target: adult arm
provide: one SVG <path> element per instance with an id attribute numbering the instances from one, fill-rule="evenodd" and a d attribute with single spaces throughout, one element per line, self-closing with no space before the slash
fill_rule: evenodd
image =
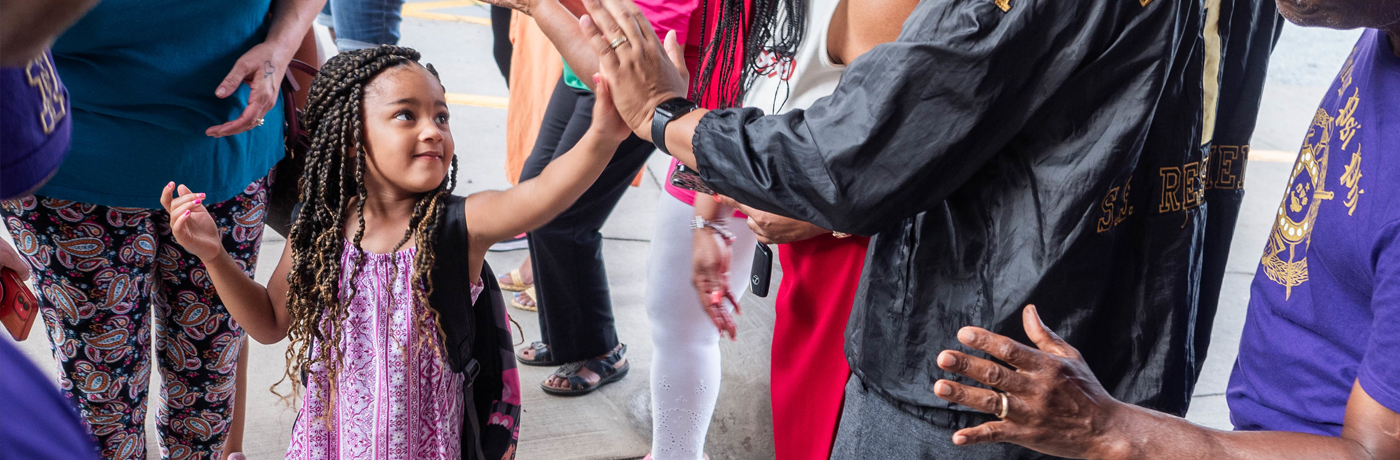
<path id="1" fill-rule="evenodd" d="M 214 90 L 217 97 L 224 98 L 234 94 L 240 84 L 248 84 L 250 88 L 247 106 L 237 119 L 206 129 L 206 135 L 216 137 L 235 135 L 257 127 L 261 119 L 276 105 L 281 83 L 290 61 L 301 46 L 312 21 L 324 5 L 326 0 L 274 0 L 270 28 L 265 41 L 254 46 L 240 57 L 230 72 Z"/>
<path id="2" fill-rule="evenodd" d="M 961 445 L 1001 442 L 1014 443 L 1055 456 L 1117 460 L 1158 458 L 1187 459 L 1341 459 L 1374 460 L 1400 458 L 1400 415 L 1381 404 L 1368 393 L 1360 380 L 1353 385 L 1346 410 L 1342 435 L 1338 437 L 1289 432 L 1231 432 L 1197 426 L 1181 418 L 1114 400 L 1100 385 L 1078 352 L 1043 325 L 1032 305 L 1023 310 L 1023 324 L 1027 335 L 1038 348 L 1028 347 L 1006 337 L 975 327 L 965 327 L 957 333 L 960 343 L 988 353 L 1014 367 L 1009 367 L 953 350 L 945 350 L 937 357 L 939 366 L 1006 392 L 1005 418 L 954 432 L 953 443 Z M 939 397 L 984 412 L 997 414 L 1003 411 L 1001 396 L 993 391 L 939 379 L 933 390 Z"/>
<path id="3" fill-rule="evenodd" d="M 599 71 L 597 56 L 589 46 L 585 36 L 577 25 L 577 15 L 584 13 L 583 5 L 577 0 L 484 0 L 493 5 L 513 9 L 533 18 L 540 29 L 550 40 L 561 55 L 568 66 L 579 76 L 593 75 Z M 595 89 L 591 79 L 580 78 L 591 91 Z"/>
<path id="4" fill-rule="evenodd" d="M 0 4 L 0 66 L 5 67 L 21 66 L 43 53 L 59 35 L 99 2 L 97 0 L 7 0 Z"/>
<path id="5" fill-rule="evenodd" d="M 672 155 L 698 170 L 711 188 L 750 206 L 843 232 L 869 234 L 940 203 L 1007 144 L 1038 108 L 1110 40 L 1117 18 L 1106 16 L 1123 8 L 1101 2 L 1010 1 L 1005 12 L 992 1 L 962 0 L 918 3 L 897 42 L 879 45 L 850 64 L 834 94 L 805 109 L 767 117 L 754 108 L 694 112 L 668 125 L 665 143 Z M 618 87 L 617 106 L 637 135 L 650 140 L 651 113 L 660 102 L 684 94 L 684 82 L 662 56 L 653 33 L 630 0 L 584 0 L 590 14 L 580 20 L 604 71 Z M 1168 4 L 1156 3 L 1143 8 L 1140 17 L 1168 20 Z M 609 42 L 624 35 L 629 42 L 613 50 Z M 1143 52 L 1159 52 L 1146 45 Z"/>

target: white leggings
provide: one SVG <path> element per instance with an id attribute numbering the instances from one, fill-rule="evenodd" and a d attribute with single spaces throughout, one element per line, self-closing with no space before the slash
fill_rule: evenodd
<path id="1" fill-rule="evenodd" d="M 692 282 L 692 231 L 690 226 L 694 213 L 694 208 L 663 191 L 657 210 L 657 219 L 650 247 L 646 301 L 654 347 L 651 375 L 653 425 L 652 456 L 655 460 L 690 459 L 702 459 L 705 440 L 720 388 L 721 372 L 718 330 L 702 308 Z M 740 299 L 747 287 L 756 237 L 747 227 L 745 219 L 728 217 L 729 230 L 735 234 L 729 281 L 731 291 Z"/>

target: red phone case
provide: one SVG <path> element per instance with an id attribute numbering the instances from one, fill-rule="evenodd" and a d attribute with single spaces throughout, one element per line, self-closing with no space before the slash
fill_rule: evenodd
<path id="1" fill-rule="evenodd" d="M 8 268 L 0 268 L 0 320 L 15 340 L 20 341 L 27 339 L 35 319 L 38 315 L 39 309 L 38 301 L 19 277 L 16 272 Z"/>

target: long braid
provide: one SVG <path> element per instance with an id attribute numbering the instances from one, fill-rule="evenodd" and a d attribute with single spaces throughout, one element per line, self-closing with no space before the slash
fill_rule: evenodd
<path id="1" fill-rule="evenodd" d="M 703 106 L 723 108 L 739 106 L 756 78 L 763 75 L 776 74 L 785 80 L 795 63 L 795 55 L 805 34 L 806 0 L 720 0 L 714 30 L 702 31 L 701 72 L 691 96 Z M 710 13 L 709 0 L 701 0 L 700 12 L 702 24 L 707 24 Z M 704 100 L 713 85 L 719 85 L 716 100 Z M 745 2 L 751 2 L 750 14 L 745 14 Z"/>
<path id="2" fill-rule="evenodd" d="M 327 62 L 313 82 L 302 121 L 310 136 L 305 173 L 299 183 L 302 210 L 287 239 L 294 260 L 288 278 L 288 311 L 292 319 L 288 335 L 291 343 L 285 355 L 287 364 L 283 379 L 293 381 L 294 393 L 302 384 L 301 374 L 324 367 L 330 384 L 328 406 L 334 403 L 335 384 L 343 358 L 342 323 L 348 316 L 348 302 L 353 296 L 353 282 L 363 265 L 365 255 L 359 246 L 365 230 L 363 207 L 367 197 L 365 178 L 367 156 L 361 119 L 364 88 L 385 69 L 417 63 L 421 55 L 410 48 L 383 46 L 339 54 Z M 422 307 L 417 326 L 441 339 L 441 328 L 427 301 L 431 290 L 430 273 L 435 260 L 433 233 L 443 217 L 442 209 L 455 184 L 457 161 L 455 155 L 448 175 L 439 186 L 419 199 L 404 239 L 395 248 L 395 252 L 415 235 L 418 249 L 414 267 L 413 296 Z M 342 283 L 341 255 L 344 249 L 346 212 L 355 212 L 359 219 L 351 242 L 358 254 L 350 276 Z"/>

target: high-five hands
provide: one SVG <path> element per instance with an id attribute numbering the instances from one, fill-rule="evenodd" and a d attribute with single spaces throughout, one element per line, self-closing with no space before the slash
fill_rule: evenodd
<path id="1" fill-rule="evenodd" d="M 673 31 L 668 33 L 664 46 L 658 38 L 649 21 L 631 0 L 583 0 L 584 5 L 589 14 L 580 18 L 580 25 L 598 56 L 603 75 L 614 87 L 613 99 L 619 112 L 633 132 L 643 139 L 651 141 L 650 125 L 654 108 L 661 103 L 672 98 L 685 96 L 689 77 L 685 67 L 683 50 L 677 42 Z"/>
<path id="2" fill-rule="evenodd" d="M 192 192 L 184 185 L 178 185 L 178 197 L 173 195 L 177 190 L 175 183 L 171 182 L 163 190 L 161 196 L 161 204 L 170 217 L 170 225 L 172 233 L 177 242 L 189 252 L 203 260 L 207 261 L 227 254 L 222 243 L 222 235 L 217 225 L 203 204 L 205 194 Z"/>

